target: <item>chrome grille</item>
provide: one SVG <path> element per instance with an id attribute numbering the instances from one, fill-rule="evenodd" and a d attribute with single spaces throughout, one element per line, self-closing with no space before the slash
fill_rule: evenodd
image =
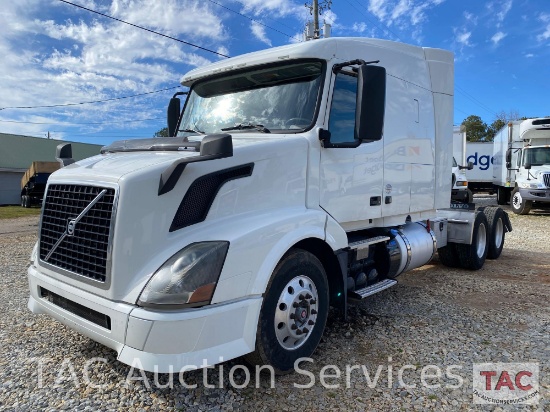
<path id="1" fill-rule="evenodd" d="M 48 188 L 44 203 L 40 234 L 40 259 L 47 263 L 96 281 L 105 282 L 107 275 L 109 239 L 115 194 L 115 189 L 92 186 L 57 184 L 51 184 Z M 94 205 L 74 224 L 74 220 L 78 218 L 102 191 L 106 191 Z"/>
<path id="2" fill-rule="evenodd" d="M 543 177 L 544 183 L 546 187 L 550 188 L 550 173 L 546 173 L 542 175 L 544 176 Z"/>

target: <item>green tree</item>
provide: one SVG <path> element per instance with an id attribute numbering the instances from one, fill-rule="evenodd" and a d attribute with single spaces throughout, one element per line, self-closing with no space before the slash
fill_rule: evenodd
<path id="1" fill-rule="evenodd" d="M 486 123 L 478 116 L 474 115 L 470 115 L 465 119 L 463 120 L 462 124 L 465 128 L 468 141 L 475 142 L 482 142 L 487 141 L 487 131 L 488 127 Z"/>
<path id="2" fill-rule="evenodd" d="M 168 134 L 168 129 L 169 128 L 165 127 L 155 132 L 154 137 L 169 137 Z"/>
<path id="3" fill-rule="evenodd" d="M 487 131 L 487 141 L 493 141 L 496 134 L 500 130 L 507 125 L 507 123 L 504 119 L 496 118 L 491 124 L 488 128 Z"/>

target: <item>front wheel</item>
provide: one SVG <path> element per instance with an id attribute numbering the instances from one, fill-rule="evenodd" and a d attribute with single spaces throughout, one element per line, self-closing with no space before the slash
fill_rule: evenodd
<path id="1" fill-rule="evenodd" d="M 513 212 L 517 214 L 524 215 L 528 214 L 532 207 L 532 201 L 523 199 L 521 194 L 517 186 L 512 192 L 511 197 L 511 201 L 510 201 Z"/>
<path id="2" fill-rule="evenodd" d="M 299 249 L 292 249 L 278 264 L 269 282 L 260 315 L 257 331 L 255 351 L 245 357 L 248 362 L 254 365 L 271 365 L 277 374 L 285 374 L 291 372 L 297 359 L 311 356 L 319 343 L 324 330 L 328 313 L 329 299 L 328 284 L 324 268 L 319 260 L 312 253 Z"/>

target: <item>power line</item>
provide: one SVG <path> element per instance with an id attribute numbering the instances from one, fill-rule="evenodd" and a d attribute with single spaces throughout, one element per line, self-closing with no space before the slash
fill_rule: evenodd
<path id="1" fill-rule="evenodd" d="M 466 97 L 471 100 L 475 103 L 480 107 L 495 116 L 497 116 L 497 114 L 487 106 L 475 98 L 463 89 L 456 85 L 455 84 L 455 88 L 462 94 Z"/>
<path id="2" fill-rule="evenodd" d="M 103 124 L 126 123 L 130 123 L 146 121 L 161 120 L 166 120 L 163 118 L 148 118 L 146 119 L 127 120 L 121 121 L 111 121 L 95 122 L 79 123 L 75 123 L 69 122 L 68 125 L 99 125 Z M 29 124 L 44 125 L 59 125 L 60 122 L 32 122 L 22 121 L 4 120 L 0 120 L 0 122 L 5 123 Z"/>
<path id="3" fill-rule="evenodd" d="M 59 1 L 102 16 L 134 27 L 178 42 L 195 47 L 196 48 L 224 57 L 229 58 L 230 56 L 223 54 L 201 46 L 170 36 L 161 33 L 129 22 L 108 15 L 88 8 L 65 0 L 59 0 Z"/>
<path id="4" fill-rule="evenodd" d="M 102 100 L 91 101 L 75 103 L 58 104 L 50 105 L 26 106 L 16 106 L 6 107 L 0 108 L 0 110 L 9 109 L 24 109 L 47 108 L 73 106 L 89 104 L 105 102 L 125 99 L 137 97 L 152 94 L 174 89 L 182 86 L 176 86 L 167 88 L 133 95 L 106 99 Z"/>
<path id="5" fill-rule="evenodd" d="M 226 6 L 219 3 L 213 0 L 208 0 L 208 1 L 221 7 L 229 11 L 261 25 L 272 30 L 277 32 L 292 39 L 298 40 L 300 41 L 302 40 L 294 36 L 292 36 L 277 29 L 267 25 L 257 20 L 243 14 Z"/>
<path id="6" fill-rule="evenodd" d="M 302 29 L 297 29 L 289 26 L 279 21 L 277 23 L 291 30 L 296 30 L 300 31 Z M 243 1 L 236 0 L 232 0 L 235 2 L 240 4 L 244 7 L 246 8 L 248 5 L 242 2 Z"/>

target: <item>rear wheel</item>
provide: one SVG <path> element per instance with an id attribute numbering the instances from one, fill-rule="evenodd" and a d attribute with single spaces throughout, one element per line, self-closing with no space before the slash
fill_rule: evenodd
<path id="1" fill-rule="evenodd" d="M 500 205 L 506 205 L 508 202 L 510 198 L 508 190 L 504 187 L 499 186 L 497 190 L 497 204 Z"/>
<path id="2" fill-rule="evenodd" d="M 487 258 L 492 259 L 497 259 L 501 254 L 505 239 L 504 211 L 498 207 L 486 207 L 483 212 L 487 218 L 488 226 L 488 249 Z"/>
<path id="3" fill-rule="evenodd" d="M 521 194 L 517 186 L 512 192 L 510 201 L 512 209 L 516 214 L 524 215 L 529 213 L 532 207 L 532 201 L 523 199 Z"/>
<path id="4" fill-rule="evenodd" d="M 488 231 L 488 225 L 486 216 L 483 212 L 477 211 L 475 217 L 471 244 L 456 244 L 457 253 L 459 258 L 460 264 L 462 268 L 473 270 L 479 270 L 485 262 L 488 251 L 487 239 Z"/>
<path id="5" fill-rule="evenodd" d="M 270 280 L 263 303 L 257 331 L 255 352 L 245 356 L 245 360 L 254 365 L 271 365 L 277 374 L 283 374 L 291 372 L 297 359 L 311 356 L 318 345 L 325 327 L 328 311 L 329 292 L 325 271 L 321 263 L 312 253 L 299 249 L 292 249 L 278 264 Z"/>

